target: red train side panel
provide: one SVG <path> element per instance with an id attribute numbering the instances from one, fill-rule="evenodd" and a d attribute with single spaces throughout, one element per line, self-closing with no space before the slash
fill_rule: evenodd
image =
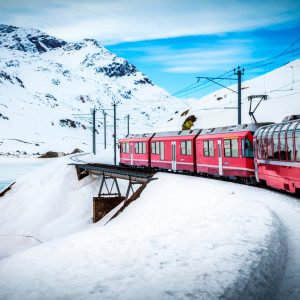
<path id="1" fill-rule="evenodd" d="M 154 134 L 152 133 L 150 134 L 140 134 L 130 135 L 123 139 L 120 139 L 119 144 L 120 142 L 120 164 L 130 165 L 135 166 L 150 167 L 150 140 Z"/>
<path id="2" fill-rule="evenodd" d="M 151 140 L 151 167 L 156 168 L 167 169 L 175 171 L 186 171 L 195 172 L 195 153 L 194 142 L 196 137 L 200 132 L 199 128 L 194 130 L 188 130 L 168 132 L 156 133 Z"/>
<path id="3" fill-rule="evenodd" d="M 253 181 L 255 176 L 253 150 L 253 134 L 258 127 L 259 129 L 260 124 L 245 124 L 243 125 L 231 126 L 219 128 L 204 129 L 196 139 L 197 167 L 197 172 L 207 174 L 228 177 L 242 178 Z"/>

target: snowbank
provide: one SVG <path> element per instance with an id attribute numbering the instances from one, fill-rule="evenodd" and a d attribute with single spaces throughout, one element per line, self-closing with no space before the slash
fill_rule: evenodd
<path id="1" fill-rule="evenodd" d="M 16 254 L 0 262 L 0 298 L 7 299 L 144 299 L 182 299 L 186 298 L 207 299 L 266 299 L 276 292 L 276 286 L 283 268 L 285 259 L 285 234 L 281 224 L 274 214 L 263 205 L 255 202 L 255 198 L 266 197 L 271 199 L 272 195 L 264 190 L 218 181 L 181 175 L 157 174 L 158 180 L 151 182 L 140 198 L 129 206 L 121 215 L 104 226 L 100 224 L 90 225 L 92 196 L 96 195 L 99 186 L 94 178 L 86 178 L 78 183 L 73 166 L 65 166 L 66 161 L 58 159 L 36 177 L 36 171 L 17 182 L 17 189 L 7 195 L 0 207 L 0 230 L 15 233 L 32 233 L 44 240 L 53 239 L 21 253 Z M 38 179 L 38 184 L 32 182 Z"/>
<path id="2" fill-rule="evenodd" d="M 54 159 L 48 163 L 18 178 L 16 184 L 4 197 L 0 198 L 0 259 L 8 256 L 12 253 L 10 249 L 14 248 L 13 253 L 36 244 L 35 238 L 43 242 L 57 237 L 75 232 L 91 224 L 92 210 L 92 204 L 91 199 L 97 193 L 99 186 L 98 179 L 91 177 L 87 177 L 79 182 L 73 166 L 68 166 L 69 158 Z M 25 238 L 26 234 L 35 237 L 33 238 Z"/>

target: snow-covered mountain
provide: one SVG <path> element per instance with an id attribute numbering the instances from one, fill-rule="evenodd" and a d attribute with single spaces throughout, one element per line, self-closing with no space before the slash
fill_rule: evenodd
<path id="1" fill-rule="evenodd" d="M 95 40 L 88 39 L 75 43 L 70 43 L 48 35 L 38 30 L 4 25 L 0 26 L 0 153 L 14 152 L 41 153 L 52 150 L 69 152 L 76 147 L 86 151 L 91 151 L 91 109 L 96 106 L 97 110 L 97 148 L 103 147 L 103 108 L 112 109 L 112 102 L 117 102 L 117 138 L 123 137 L 127 132 L 127 123 L 125 116 L 130 113 L 130 132 L 134 133 L 170 130 L 180 130 L 186 116 L 193 114 L 198 118 L 194 127 L 203 128 L 237 124 L 237 94 L 226 89 L 221 89 L 200 99 L 177 99 L 161 88 L 153 84 L 150 79 L 136 69 L 134 65 L 110 52 Z M 248 95 L 268 94 L 268 99 L 260 104 L 255 114 L 258 121 L 267 121 L 280 122 L 285 116 L 300 113 L 300 60 L 296 60 L 266 74 L 242 83 L 242 123 L 250 123 Z M 107 109 L 107 141 L 112 144 L 112 111 Z M 256 99 L 253 104 L 255 108 L 259 99 Z M 180 115 L 187 110 L 188 114 L 184 116 Z M 236 90 L 236 84 L 230 88 Z"/>
<path id="2" fill-rule="evenodd" d="M 71 43 L 55 38 L 35 29 L 26 29 L 14 26 L 0 25 L 0 153 L 23 151 L 30 153 L 43 152 L 47 150 L 70 151 L 76 147 L 89 151 L 91 150 L 91 124 L 90 111 L 94 106 L 98 109 L 111 109 L 113 101 L 117 102 L 118 137 L 122 137 L 127 131 L 125 116 L 130 113 L 130 123 L 131 131 L 141 131 L 148 130 L 168 115 L 185 105 L 184 101 L 171 97 L 166 91 L 152 83 L 150 79 L 136 69 L 134 65 L 110 52 L 95 40 L 87 39 L 77 43 Z M 103 143 L 103 112 L 99 110 L 97 116 L 98 143 Z M 107 111 L 108 141 L 112 138 L 112 111 Z M 88 114 L 81 117 L 77 114 Z"/>
<path id="3" fill-rule="evenodd" d="M 247 96 L 256 95 L 267 95 L 267 99 L 262 101 L 257 108 L 254 115 L 258 122 L 281 122 L 287 116 L 296 114 L 300 114 L 300 58 L 288 63 L 283 66 L 256 78 L 242 82 L 242 123 L 252 123 L 249 113 L 250 103 Z M 229 86 L 233 91 L 224 88 L 209 94 L 201 99 L 196 99 L 184 109 L 188 111 L 188 115 L 194 115 L 198 118 L 195 124 L 195 128 L 207 128 L 232 125 L 237 124 L 237 95 L 234 91 L 237 91 L 237 84 Z M 167 130 L 172 130 L 180 127 L 186 117 L 178 113 L 169 116 L 169 120 L 164 127 Z M 261 98 L 253 98 L 252 111 L 253 111 Z"/>

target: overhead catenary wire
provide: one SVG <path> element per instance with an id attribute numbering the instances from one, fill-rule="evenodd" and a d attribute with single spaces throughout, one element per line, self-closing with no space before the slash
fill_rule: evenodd
<path id="1" fill-rule="evenodd" d="M 294 49 L 290 49 L 300 41 L 300 37 L 298 37 L 286 48 L 283 51 L 276 55 L 258 62 L 243 65 L 244 70 L 248 73 L 253 70 L 263 67 L 265 67 L 265 71 L 266 70 L 266 66 L 270 65 L 284 61 L 287 63 L 285 60 L 289 59 L 294 58 L 300 55 L 300 47 Z M 208 81 L 206 81 L 201 83 L 195 82 L 182 89 L 177 91 L 172 94 L 172 96 L 182 97 L 190 95 L 199 91 L 207 88 L 213 85 L 214 84 L 208 84 Z M 234 70 L 230 70 L 219 76 L 217 77 L 221 77 L 226 75 L 233 71 Z"/>

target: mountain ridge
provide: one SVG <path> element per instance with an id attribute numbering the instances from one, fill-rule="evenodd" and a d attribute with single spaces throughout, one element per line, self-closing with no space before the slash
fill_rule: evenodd
<path id="1" fill-rule="evenodd" d="M 174 112 L 174 106 L 183 108 L 187 101 L 178 100 L 163 89 L 157 86 L 131 63 L 111 52 L 94 39 L 84 39 L 78 42 L 67 42 L 48 35 L 36 29 L 29 29 L 1 24 L 0 29 L 0 113 L 9 119 L 0 119 L 0 127 L 3 134 L 0 138 L 0 153 L 14 152 L 38 153 L 50 150 L 56 150 L 69 152 L 76 147 L 85 150 L 89 150 L 90 138 L 91 117 L 79 117 L 78 114 L 89 114 L 91 108 L 96 107 L 100 113 L 97 121 L 98 139 L 99 143 L 103 143 L 100 139 L 100 133 L 103 129 L 103 108 L 110 109 L 113 102 L 118 104 L 118 116 L 119 120 L 118 137 L 124 136 L 127 130 L 125 116 L 130 112 L 131 122 L 131 127 L 142 131 L 156 124 L 163 119 L 167 111 Z M 108 143 L 112 142 L 111 117 L 108 117 Z M 18 144 L 16 140 L 28 142 Z M 75 128 L 67 124 L 77 124 Z M 27 145 L 37 145 L 33 147 Z"/>

